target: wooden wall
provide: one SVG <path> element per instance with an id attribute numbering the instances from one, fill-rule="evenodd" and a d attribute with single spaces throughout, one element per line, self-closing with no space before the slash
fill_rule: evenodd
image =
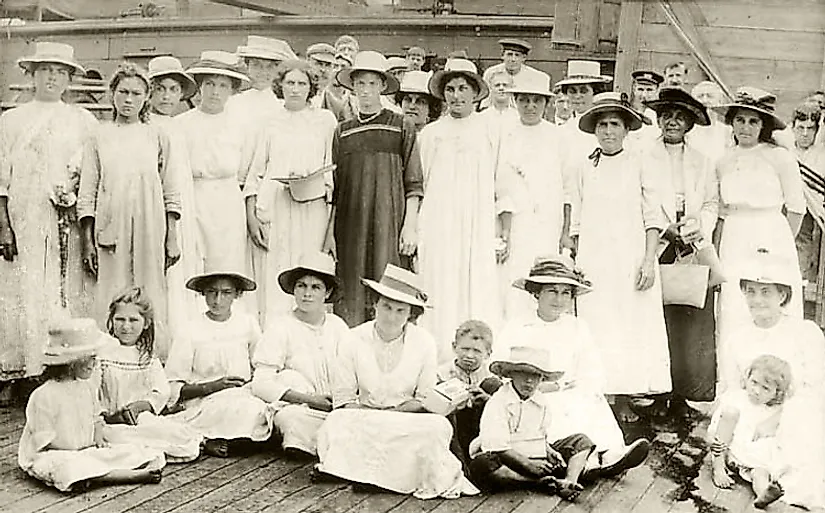
<path id="1" fill-rule="evenodd" d="M 724 82 L 733 90 L 742 85 L 752 85 L 775 93 L 779 98 L 778 109 L 781 115 L 788 116 L 795 105 L 811 92 L 823 87 L 825 51 L 825 0 L 676 0 L 681 11 L 688 14 L 696 32 L 711 56 Z M 629 81 L 626 73 L 635 68 L 653 68 L 659 70 L 672 61 L 685 61 L 690 68 L 689 81 L 695 83 L 705 79 L 697 63 L 666 18 L 659 1 L 623 0 L 617 66 L 624 76 L 617 78 L 617 85 L 627 87 Z"/>

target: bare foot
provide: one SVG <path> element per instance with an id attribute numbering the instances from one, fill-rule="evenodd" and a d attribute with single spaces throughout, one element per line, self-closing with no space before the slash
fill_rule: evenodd
<path id="1" fill-rule="evenodd" d="M 715 485 L 720 488 L 727 489 L 731 488 L 734 483 L 733 479 L 730 476 L 723 457 L 719 457 L 713 459 L 712 466 L 712 479 Z"/>
<path id="2" fill-rule="evenodd" d="M 574 501 L 579 495 L 583 491 L 583 487 L 579 484 L 565 479 L 561 479 L 551 476 L 547 476 L 540 479 L 540 483 L 544 485 L 547 489 L 556 494 L 563 499 L 569 501 Z"/>
<path id="3" fill-rule="evenodd" d="M 210 439 L 205 441 L 203 448 L 203 451 L 207 454 L 211 456 L 219 457 L 224 458 L 228 457 L 229 453 L 229 444 L 228 440 L 224 439 Z"/>
<path id="4" fill-rule="evenodd" d="M 777 500 L 784 495 L 784 491 L 779 483 L 772 480 L 766 490 L 761 494 L 757 495 L 756 499 L 753 504 L 755 508 L 764 509 L 769 505 Z"/>
<path id="5" fill-rule="evenodd" d="M 149 474 L 148 478 L 147 483 L 152 484 L 159 484 L 162 480 L 162 469 L 157 469 L 155 470 L 151 470 L 147 473 Z"/>
<path id="6" fill-rule="evenodd" d="M 630 401 L 627 397 L 616 398 L 615 408 L 618 419 L 621 423 L 635 423 L 640 420 L 640 416 L 631 409 Z"/>

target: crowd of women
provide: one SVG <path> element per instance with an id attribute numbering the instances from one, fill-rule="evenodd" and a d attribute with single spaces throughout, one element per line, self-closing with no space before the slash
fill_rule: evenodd
<path id="1" fill-rule="evenodd" d="M 688 93 L 682 64 L 634 72 L 631 96 L 611 91 L 597 61 L 569 61 L 566 77 L 551 88 L 550 76 L 526 65 L 530 43 L 502 39 L 502 62 L 482 75 L 466 56 L 452 55 L 437 72 L 421 71 L 425 51 L 411 47 L 405 61 L 363 50 L 351 36 L 310 46 L 301 59 L 285 41 L 251 35 L 235 52 L 208 50 L 186 69 L 172 56 L 120 65 L 109 80 L 114 120 L 98 123 L 89 112 L 60 100 L 73 78 L 84 73 L 70 45 L 42 42 L 17 62 L 34 81 L 34 99 L 0 116 L 0 332 L 4 369 L 49 378 L 30 398 L 20 450 L 20 467 L 63 491 L 95 481 L 158 481 L 165 461 L 192 461 L 201 451 L 225 457 L 239 440 L 262 442 L 277 434 L 286 450 L 319 457 L 319 473 L 422 497 L 473 494 L 495 482 L 529 482 L 573 499 L 585 482 L 639 465 L 647 454 L 647 440 L 627 444 L 620 426 L 646 416 L 695 416 L 687 401 L 719 402 L 711 424 L 714 482 L 729 487 L 733 471 L 752 482 L 760 507 L 778 498 L 807 507 L 825 507 L 825 340 L 819 327 L 802 319 L 802 278 L 795 240 L 812 197 L 802 180 L 798 162 L 825 174 L 825 147 L 819 137 L 823 94 L 796 109 L 790 127 L 774 112 L 775 95 L 745 86 L 726 104 L 719 86 L 703 81 Z M 436 382 L 460 381 L 472 397 L 448 416 L 431 413 Z M 698 302 L 675 296 L 700 282 Z M 538 433 L 543 441 L 540 457 L 526 441 Z"/>

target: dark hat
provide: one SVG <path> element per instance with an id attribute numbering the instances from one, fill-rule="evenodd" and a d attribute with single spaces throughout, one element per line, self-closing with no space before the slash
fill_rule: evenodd
<path id="1" fill-rule="evenodd" d="M 631 75 L 634 81 L 656 85 L 658 86 L 664 82 L 664 77 L 660 74 L 654 71 L 648 70 L 636 70 Z"/>
<path id="2" fill-rule="evenodd" d="M 564 284 L 573 286 L 578 296 L 592 291 L 591 283 L 587 280 L 582 272 L 575 265 L 571 258 L 562 255 L 538 256 L 532 266 L 527 277 L 518 279 L 513 283 L 514 287 L 523 290 L 527 290 L 527 283 L 532 283 L 540 285 L 549 284 Z"/>
<path id="3" fill-rule="evenodd" d="M 645 105 L 652 109 L 658 114 L 665 108 L 669 106 L 677 106 L 682 108 L 689 112 L 694 118 L 694 122 L 698 125 L 705 126 L 709 126 L 711 122 L 705 107 L 701 102 L 693 97 L 690 93 L 679 87 L 664 87 L 658 91 L 658 99 L 645 102 Z"/>
<path id="4" fill-rule="evenodd" d="M 522 53 L 527 54 L 532 50 L 532 45 L 526 41 L 520 39 L 512 38 L 499 39 L 498 43 L 505 51 L 506 49 L 518 51 Z"/>
<path id="5" fill-rule="evenodd" d="M 527 346 L 515 346 L 511 348 L 509 358 L 502 360 L 493 361 L 489 367 L 491 372 L 502 377 L 509 378 L 515 372 L 524 372 L 541 375 L 543 381 L 556 381 L 564 375 L 563 371 L 553 369 L 551 365 L 551 356 L 548 350 L 543 348 Z"/>
<path id="6" fill-rule="evenodd" d="M 254 291 L 257 287 L 255 282 L 251 279 L 239 273 L 231 272 L 211 272 L 198 275 L 189 279 L 186 283 L 186 288 L 198 292 L 203 292 L 206 285 L 214 279 L 223 278 L 229 279 L 236 283 L 237 288 L 242 291 Z"/>
<path id="7" fill-rule="evenodd" d="M 753 111 L 758 113 L 772 123 L 774 129 L 782 130 L 787 126 L 775 113 L 776 96 L 763 90 L 753 87 L 745 86 L 739 88 L 736 92 L 733 102 L 719 106 L 716 108 L 725 114 L 732 108 L 739 108 Z"/>

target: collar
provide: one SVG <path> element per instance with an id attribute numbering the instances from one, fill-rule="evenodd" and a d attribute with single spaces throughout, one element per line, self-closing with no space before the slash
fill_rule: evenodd
<path id="1" fill-rule="evenodd" d="M 601 147 L 597 147 L 588 157 L 592 162 L 594 167 L 598 167 L 599 164 L 602 157 L 614 157 L 620 155 L 625 150 L 622 148 L 616 152 L 611 154 L 608 154 L 603 151 Z"/>
<path id="2" fill-rule="evenodd" d="M 547 403 L 544 394 L 537 391 L 530 397 L 527 399 L 522 399 L 513 386 L 511 381 L 508 381 L 503 389 L 505 395 L 506 405 L 531 403 L 540 407 L 546 407 Z"/>

